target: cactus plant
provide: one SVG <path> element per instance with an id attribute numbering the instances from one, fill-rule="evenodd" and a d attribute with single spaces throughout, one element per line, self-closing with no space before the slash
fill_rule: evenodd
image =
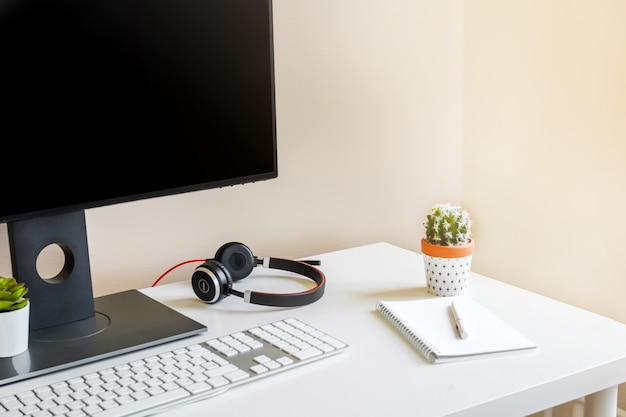
<path id="1" fill-rule="evenodd" d="M 427 220 L 422 224 L 425 228 L 425 240 L 429 243 L 442 246 L 454 246 L 465 245 L 469 243 L 471 236 L 471 221 L 470 216 L 466 210 L 459 206 L 447 203 L 445 204 L 437 204 L 431 208 L 431 213 L 427 215 Z"/>
<path id="2" fill-rule="evenodd" d="M 433 206 L 424 223 L 425 234 L 421 241 L 422 253 L 424 257 L 424 265 L 428 292 L 438 296 L 452 296 L 464 294 L 468 286 L 471 269 L 471 261 L 475 245 L 471 233 L 471 220 L 469 214 L 462 207 L 448 203 Z"/>
<path id="3" fill-rule="evenodd" d="M 25 307 L 30 300 L 24 296 L 28 293 L 28 289 L 24 284 L 19 282 L 14 278 L 0 277 L 0 313 L 3 312 L 17 310 Z"/>

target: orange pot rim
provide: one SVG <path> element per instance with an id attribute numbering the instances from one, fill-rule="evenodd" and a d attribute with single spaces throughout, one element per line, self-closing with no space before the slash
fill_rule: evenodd
<path id="1" fill-rule="evenodd" d="M 432 244 L 428 242 L 422 237 L 421 245 L 422 253 L 429 256 L 433 257 L 444 258 L 456 258 L 469 256 L 473 254 L 475 245 L 473 239 L 470 239 L 468 243 L 464 245 L 454 246 L 445 246 Z"/>

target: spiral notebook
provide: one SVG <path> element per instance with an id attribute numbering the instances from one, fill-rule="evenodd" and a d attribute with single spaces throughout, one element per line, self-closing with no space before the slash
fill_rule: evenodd
<path id="1" fill-rule="evenodd" d="M 531 351 L 536 348 L 536 344 L 475 300 L 467 296 L 457 296 L 453 297 L 442 297 L 397 301 L 378 301 L 375 308 L 431 363 L 440 363 L 483 358 Z M 461 338 L 451 306 L 452 301 L 462 317 L 467 331 L 467 337 Z"/>

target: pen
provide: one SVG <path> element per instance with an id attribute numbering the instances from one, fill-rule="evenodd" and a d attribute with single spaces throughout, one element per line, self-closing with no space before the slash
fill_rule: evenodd
<path id="1" fill-rule="evenodd" d="M 465 326 L 465 323 L 462 316 L 459 312 L 454 302 L 452 302 L 451 305 L 452 312 L 454 317 L 456 328 L 458 331 L 461 338 L 464 339 L 468 337 L 469 335 Z"/>

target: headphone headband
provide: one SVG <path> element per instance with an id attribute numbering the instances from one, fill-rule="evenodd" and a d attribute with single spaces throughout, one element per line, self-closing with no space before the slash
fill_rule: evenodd
<path id="1" fill-rule="evenodd" d="M 263 258 L 268 261 L 268 267 L 263 262 L 263 267 L 287 271 L 308 277 L 318 284 L 314 288 L 304 291 L 295 293 L 281 294 L 259 292 L 247 290 L 243 293 L 231 289 L 230 293 L 242 297 L 244 301 L 254 304 L 283 307 L 290 307 L 306 305 L 315 302 L 323 296 L 325 284 L 325 276 L 322 271 L 305 262 L 278 258 Z"/>

